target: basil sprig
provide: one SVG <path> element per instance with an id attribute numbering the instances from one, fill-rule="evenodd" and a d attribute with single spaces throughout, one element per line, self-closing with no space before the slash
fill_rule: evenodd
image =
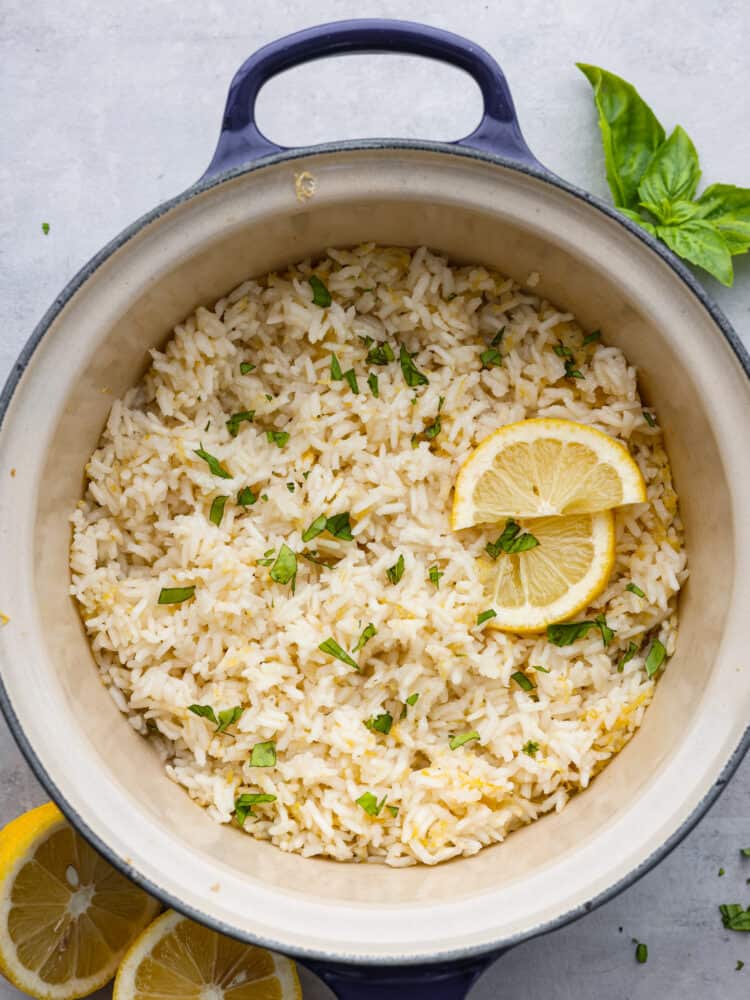
<path id="1" fill-rule="evenodd" d="M 595 66 L 579 63 L 579 67 L 593 87 L 604 151 L 607 179 L 616 205 L 624 215 L 666 244 L 677 255 L 707 271 L 725 285 L 732 285 L 734 276 L 731 257 L 750 251 L 750 189 L 723 184 L 710 185 L 696 199 L 696 192 L 701 173 L 698 154 L 686 131 L 679 124 L 668 137 L 653 112 L 631 84 L 616 75 Z"/>

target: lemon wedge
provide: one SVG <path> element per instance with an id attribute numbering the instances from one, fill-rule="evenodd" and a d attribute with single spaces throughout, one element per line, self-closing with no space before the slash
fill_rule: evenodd
<path id="1" fill-rule="evenodd" d="M 486 438 L 475 448 L 461 468 L 456 481 L 451 523 L 454 531 L 483 523 L 496 522 L 505 517 L 541 517 L 555 515 L 588 514 L 646 500 L 646 489 L 642 474 L 627 449 L 613 438 L 589 426 L 561 419 L 540 418 L 526 420 L 502 427 Z"/>
<path id="2" fill-rule="evenodd" d="M 135 941 L 122 963 L 114 985 L 113 1000 L 161 1000 L 178 997 L 183 1000 L 301 1000 L 302 994 L 294 962 L 282 956 L 259 947 L 244 944 L 205 928 L 170 910 L 158 917 Z"/>
<path id="3" fill-rule="evenodd" d="M 481 573 L 487 597 L 497 615 L 488 622 L 488 627 L 520 633 L 542 632 L 548 625 L 570 618 L 590 603 L 607 584 L 615 559 L 615 535 L 613 514 L 609 510 L 595 513 L 525 520 L 521 525 L 523 531 L 532 534 L 538 545 L 517 554 L 499 553 L 496 559 L 481 557 Z"/>
<path id="4" fill-rule="evenodd" d="M 159 904 L 133 885 L 102 859 L 69 825 L 55 805 L 51 803 L 32 810 L 12 821 L 0 833 L 0 971 L 20 990 L 40 1000 L 66 1000 L 86 996 L 103 986 L 113 977 L 124 952 L 158 912 Z"/>

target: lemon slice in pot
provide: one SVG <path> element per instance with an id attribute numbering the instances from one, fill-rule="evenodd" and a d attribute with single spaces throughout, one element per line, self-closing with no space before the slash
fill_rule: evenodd
<path id="1" fill-rule="evenodd" d="M 259 947 L 244 944 L 205 928 L 170 910 L 158 917 L 135 941 L 122 963 L 114 985 L 113 1000 L 164 1000 L 167 996 L 184 1000 L 270 1000 L 301 1000 L 302 994 L 294 962 L 280 955 Z"/>
<path id="2" fill-rule="evenodd" d="M 589 426 L 561 419 L 540 418 L 527 420 L 501 427 L 478 445 L 461 467 L 456 481 L 452 514 L 452 528 L 458 530 L 482 523 L 497 522 L 506 517 L 532 517 L 592 513 L 646 500 L 646 489 L 642 474 L 627 449 L 613 438 Z"/>
<path id="3" fill-rule="evenodd" d="M 488 601 L 497 615 L 487 622 L 489 627 L 520 633 L 542 632 L 548 625 L 570 618 L 588 605 L 606 586 L 615 561 L 615 540 L 614 519 L 611 510 L 588 514 L 541 518 L 524 521 L 519 527 L 524 533 L 531 534 L 538 544 L 516 554 L 499 551 L 496 558 L 482 557 L 481 572 Z"/>
<path id="4" fill-rule="evenodd" d="M 41 1000 L 72 1000 L 96 991 L 113 977 L 124 952 L 158 912 L 160 905 L 112 868 L 69 825 L 55 805 L 47 804 L 18 817 L 0 832 L 0 971 L 20 990 Z"/>

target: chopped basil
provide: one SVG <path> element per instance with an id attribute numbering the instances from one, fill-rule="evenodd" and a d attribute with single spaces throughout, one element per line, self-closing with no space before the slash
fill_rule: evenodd
<path id="1" fill-rule="evenodd" d="M 266 430 L 266 436 L 269 443 L 275 443 L 279 448 L 283 448 L 288 442 L 290 438 L 290 432 L 274 430 Z"/>
<path id="2" fill-rule="evenodd" d="M 330 376 L 332 381 L 341 381 L 343 378 L 342 369 L 336 354 L 332 352 L 331 356 L 330 369 Z"/>
<path id="3" fill-rule="evenodd" d="M 630 592 L 641 598 L 645 598 L 645 593 L 640 587 L 635 584 L 631 582 L 625 588 L 625 590 Z"/>
<path id="4" fill-rule="evenodd" d="M 388 580 L 393 584 L 398 584 L 403 576 L 405 567 L 405 563 L 403 555 L 401 553 L 393 567 L 388 568 L 386 572 Z"/>
<path id="5" fill-rule="evenodd" d="M 393 817 L 397 817 L 399 810 L 398 806 L 391 805 L 387 805 L 386 807 Z"/>
<path id="6" fill-rule="evenodd" d="M 274 397 L 270 394 L 269 393 L 265 393 L 265 399 L 268 401 L 272 401 Z"/>
<path id="7" fill-rule="evenodd" d="M 587 346 L 591 344 L 599 341 L 601 337 L 601 331 L 597 329 L 589 334 L 584 336 L 582 343 L 582 346 Z"/>
<path id="8" fill-rule="evenodd" d="M 746 964 L 741 960 L 737 960 L 735 968 L 735 971 L 740 971 L 744 968 L 744 964 Z"/>
<path id="9" fill-rule="evenodd" d="M 532 680 L 526 676 L 523 672 L 518 671 L 511 674 L 511 680 L 515 681 L 523 690 L 528 692 L 534 690 L 535 686 Z"/>
<path id="10" fill-rule="evenodd" d="M 618 664 L 617 671 L 621 673 L 624 669 L 624 667 L 633 657 L 638 650 L 636 642 L 630 641 L 626 651 Z"/>
<path id="11" fill-rule="evenodd" d="M 368 373 L 367 382 L 372 394 L 375 398 L 379 398 L 379 387 L 378 376 L 372 372 Z"/>
<path id="12" fill-rule="evenodd" d="M 367 355 L 366 360 L 368 365 L 384 366 L 395 360 L 395 355 L 389 343 L 385 342 L 370 348 Z"/>
<path id="13" fill-rule="evenodd" d="M 656 423 L 655 419 L 651 413 L 647 410 L 643 410 L 642 413 L 644 419 L 649 426 L 653 428 L 656 427 Z"/>
<path id="14" fill-rule="evenodd" d="M 513 519 L 507 519 L 503 532 L 494 542 L 488 542 L 484 549 L 492 559 L 497 559 L 500 553 L 515 554 L 530 550 L 540 544 L 537 538 L 529 532 L 522 532 L 520 526 Z"/>
<path id="15" fill-rule="evenodd" d="M 559 646 L 564 646 L 572 644 L 580 638 L 584 638 L 593 627 L 597 626 L 594 621 L 585 620 L 578 622 L 553 624 L 548 626 L 546 631 L 548 640 L 554 645 Z"/>
<path id="16" fill-rule="evenodd" d="M 648 948 L 646 944 L 642 943 L 637 943 L 635 954 L 636 959 L 638 963 L 645 964 L 648 959 Z"/>
<path id="17" fill-rule="evenodd" d="M 522 752 L 531 757 L 535 757 L 540 748 L 539 744 L 533 741 L 529 740 L 524 745 L 522 748 Z"/>
<path id="18" fill-rule="evenodd" d="M 745 857 L 746 857 L 750 858 L 750 847 L 746 848 L 742 848 L 740 849 L 740 853 Z"/>
<path id="19" fill-rule="evenodd" d="M 558 345 L 554 345 L 553 350 L 555 354 L 559 357 L 564 358 L 573 358 L 573 354 L 572 350 L 568 347 L 560 343 L 556 344 Z"/>
<path id="20" fill-rule="evenodd" d="M 211 420 L 209 419 L 204 427 L 204 432 L 209 430 L 211 424 Z"/>
<path id="21" fill-rule="evenodd" d="M 485 622 L 497 616 L 497 612 L 493 609 L 487 609 L 477 615 L 476 625 L 479 626 Z"/>
<path id="22" fill-rule="evenodd" d="M 482 369 L 488 369 L 492 367 L 497 367 L 502 366 L 502 356 L 499 350 L 496 348 L 491 347 L 480 353 L 480 358 Z"/>
<path id="23" fill-rule="evenodd" d="M 311 275 L 308 280 L 313 292 L 313 303 L 323 308 L 330 306 L 332 301 L 331 295 L 328 289 L 321 279 L 315 275 Z"/>
<path id="24" fill-rule="evenodd" d="M 423 373 L 419 371 L 413 361 L 413 357 L 407 350 L 404 345 L 400 345 L 399 352 L 399 357 L 402 373 L 405 381 L 408 386 L 413 388 L 422 385 L 428 384 L 429 380 Z"/>
<path id="25" fill-rule="evenodd" d="M 224 495 L 219 495 L 214 498 L 211 505 L 209 515 L 209 520 L 218 527 L 221 523 L 223 517 L 225 506 L 228 496 Z"/>
<path id="26" fill-rule="evenodd" d="M 270 570 L 270 576 L 273 581 L 285 585 L 290 583 L 292 593 L 295 593 L 297 568 L 297 561 L 295 553 L 284 542 Z"/>
<path id="27" fill-rule="evenodd" d="M 413 707 L 419 699 L 419 693 L 417 692 L 412 694 L 406 698 L 406 705 Z"/>
<path id="28" fill-rule="evenodd" d="M 291 493 L 294 493 L 296 488 L 296 484 L 293 482 L 288 482 L 286 485 L 287 490 Z"/>
<path id="29" fill-rule="evenodd" d="M 158 604 L 162 605 L 179 604 L 193 597 L 196 588 L 193 584 L 192 586 L 182 587 L 162 588 L 158 598 Z"/>
<path id="30" fill-rule="evenodd" d="M 612 629 L 607 625 L 605 616 L 600 613 L 594 618 L 594 623 L 600 632 L 605 649 L 610 644 L 615 634 L 615 630 Z"/>
<path id="31" fill-rule="evenodd" d="M 444 574 L 444 572 L 439 571 L 436 565 L 429 568 L 428 575 L 430 580 L 437 590 L 439 587 L 439 583 L 441 578 Z"/>
<path id="32" fill-rule="evenodd" d="M 353 540 L 353 536 L 351 532 L 350 517 L 349 512 L 343 512 L 327 518 L 326 523 L 326 529 L 333 537 L 344 540 Z"/>
<path id="33" fill-rule="evenodd" d="M 377 630 L 373 623 L 369 623 L 363 630 L 352 652 L 356 653 L 364 647 L 369 640 L 377 634 Z"/>
<path id="34" fill-rule="evenodd" d="M 50 231 L 50 224 L 47 222 L 42 222 L 41 226 L 42 232 L 46 235 L 48 235 Z"/>
<path id="35" fill-rule="evenodd" d="M 303 479 L 306 481 L 310 474 L 311 470 L 306 470 L 308 471 L 303 472 Z"/>
<path id="36" fill-rule="evenodd" d="M 540 665 L 532 665 L 532 669 L 542 673 L 549 674 L 551 671 L 547 668 L 544 667 Z"/>
<path id="37" fill-rule="evenodd" d="M 245 710 L 240 706 L 234 706 L 234 707 L 218 712 L 218 722 L 216 732 L 225 732 L 229 726 L 240 720 Z"/>
<path id="38" fill-rule="evenodd" d="M 723 904 L 719 906 L 723 924 L 725 928 L 734 931 L 750 931 L 750 906 L 745 911 L 740 904 Z"/>
<path id="39" fill-rule="evenodd" d="M 265 502 L 267 502 L 269 499 L 268 495 L 265 493 L 261 495 L 261 500 Z"/>
<path id="40" fill-rule="evenodd" d="M 385 796 L 378 802 L 377 797 L 372 793 L 368 791 L 354 801 L 369 815 L 376 818 L 380 813 L 386 801 L 387 796 Z"/>
<path id="41" fill-rule="evenodd" d="M 270 566 L 274 562 L 275 556 L 275 549 L 271 548 L 264 553 L 264 557 L 257 562 L 261 565 Z"/>
<path id="42" fill-rule="evenodd" d="M 359 338 L 364 347 L 369 349 L 370 346 L 374 343 L 374 339 L 368 335 L 363 336 L 359 334 Z"/>
<path id="43" fill-rule="evenodd" d="M 356 375 L 354 369 L 350 369 L 343 373 L 343 378 L 348 384 L 354 394 L 359 394 L 359 388 Z"/>
<path id="44" fill-rule="evenodd" d="M 272 767 L 276 765 L 277 760 L 276 749 L 276 745 L 274 741 L 265 741 L 254 745 L 251 751 L 249 763 L 251 767 Z"/>
<path id="45" fill-rule="evenodd" d="M 244 487 L 238 492 L 237 499 L 237 505 L 244 507 L 252 505 L 258 500 L 257 495 L 248 487 Z"/>
<path id="46" fill-rule="evenodd" d="M 302 541 L 306 542 L 310 541 L 319 535 L 326 529 L 327 519 L 326 515 L 321 515 L 316 518 L 302 534 Z"/>
<path id="47" fill-rule="evenodd" d="M 356 661 L 331 637 L 318 645 L 319 650 L 338 659 L 342 662 L 352 667 L 359 672 L 360 668 Z"/>
<path id="48" fill-rule="evenodd" d="M 245 821 L 248 815 L 252 816 L 254 815 L 252 807 L 257 804 L 269 803 L 276 801 L 277 797 L 274 795 L 262 793 L 244 793 L 235 800 L 235 813 L 236 819 L 240 826 L 244 826 Z"/>
<path id="49" fill-rule="evenodd" d="M 219 725 L 213 708 L 209 705 L 191 704 L 193 705 L 188 706 L 188 711 L 202 718 L 207 718 L 217 726 Z"/>
<path id="50" fill-rule="evenodd" d="M 389 734 L 393 723 L 393 717 L 388 713 L 383 713 L 364 721 L 365 726 L 372 731 L 379 732 L 386 735 Z"/>
<path id="51" fill-rule="evenodd" d="M 480 736 L 476 730 L 472 730 L 461 733 L 452 735 L 449 740 L 449 746 L 452 752 L 469 742 L 479 740 Z"/>
<path id="52" fill-rule="evenodd" d="M 195 454 L 206 462 L 210 470 L 215 476 L 226 479 L 232 479 L 232 474 L 226 470 L 218 459 L 201 448 L 193 450 Z"/>
<path id="53" fill-rule="evenodd" d="M 490 342 L 490 348 L 498 348 L 503 338 L 505 331 L 505 326 L 504 326 L 498 330 Z"/>
<path id="54" fill-rule="evenodd" d="M 657 638 L 653 643 L 646 658 L 645 665 L 646 673 L 649 678 L 655 675 L 663 663 L 666 656 L 666 650 L 663 644 Z"/>
<path id="55" fill-rule="evenodd" d="M 718 869 L 718 876 L 721 877 L 725 875 L 725 870 L 723 867 Z"/>
<path id="56" fill-rule="evenodd" d="M 582 373 L 575 366 L 575 362 L 571 360 L 566 360 L 565 365 L 565 377 L 575 379 L 583 379 L 584 377 Z"/>
<path id="57" fill-rule="evenodd" d="M 244 375 L 248 374 L 255 370 L 257 366 L 249 362 L 242 362 L 240 365 L 240 374 Z"/>

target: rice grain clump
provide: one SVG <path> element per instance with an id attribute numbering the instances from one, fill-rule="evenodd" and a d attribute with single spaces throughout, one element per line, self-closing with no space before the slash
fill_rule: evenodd
<path id="1" fill-rule="evenodd" d="M 453 267 L 433 252 L 364 245 L 246 282 L 211 309 L 199 308 L 153 358 L 144 381 L 114 404 L 99 446 L 87 466 L 87 492 L 73 516 L 72 584 L 103 680 L 133 727 L 156 744 L 169 775 L 219 822 L 242 821 L 245 830 L 288 851 L 401 866 L 471 854 L 564 803 L 591 780 L 636 731 L 655 689 L 644 664 L 655 638 L 672 654 L 676 637 L 676 596 L 686 573 L 680 519 L 660 429 L 639 398 L 635 372 L 620 350 L 583 334 L 574 319 L 512 281 L 482 266 Z M 498 526 L 451 532 L 449 517 L 455 473 L 479 440 L 503 424 L 537 416 L 566 418 L 594 426 L 626 443 L 646 478 L 649 503 L 616 510 L 617 558 L 608 586 L 580 618 L 603 614 L 616 635 L 606 648 L 597 628 L 569 646 L 553 646 L 544 635 L 519 637 L 476 622 L 487 606 L 476 559 Z M 531 681 L 530 691 L 511 677 L 520 671 Z"/>

